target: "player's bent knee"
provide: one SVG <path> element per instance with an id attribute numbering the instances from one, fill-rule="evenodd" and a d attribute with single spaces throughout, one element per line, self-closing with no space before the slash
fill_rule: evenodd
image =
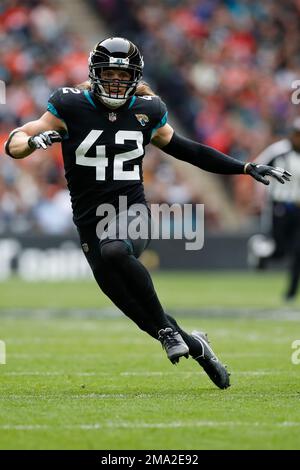
<path id="1" fill-rule="evenodd" d="M 104 242 L 100 243 L 100 251 L 102 259 L 107 262 L 111 262 L 112 263 L 121 261 L 125 257 L 129 256 L 129 251 L 128 247 L 124 241 L 120 240 L 118 240 L 114 241 Z"/>

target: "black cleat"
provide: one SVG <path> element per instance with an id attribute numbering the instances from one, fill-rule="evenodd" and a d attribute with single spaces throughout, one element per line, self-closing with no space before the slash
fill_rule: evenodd
<path id="1" fill-rule="evenodd" d="M 173 364 L 179 363 L 179 358 L 183 356 L 187 358 L 189 357 L 189 349 L 179 333 L 171 328 L 167 328 L 159 330 L 158 335 L 158 339 L 161 343 L 166 352 L 169 359 Z"/>
<path id="2" fill-rule="evenodd" d="M 230 385 L 230 374 L 227 369 L 219 360 L 209 345 L 208 339 L 206 334 L 202 332 L 197 331 L 193 331 L 191 334 L 193 338 L 197 340 L 201 344 L 202 348 L 202 354 L 194 358 L 202 367 L 212 381 L 221 389 L 227 389 Z"/>

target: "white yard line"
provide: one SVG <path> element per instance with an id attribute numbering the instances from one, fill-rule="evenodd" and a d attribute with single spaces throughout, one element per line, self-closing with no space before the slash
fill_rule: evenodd
<path id="1" fill-rule="evenodd" d="M 252 307 L 247 308 L 243 307 L 220 307 L 216 307 L 186 308 L 170 309 L 169 313 L 175 317 L 187 317 L 193 319 L 198 323 L 203 319 L 217 318 L 234 320 L 238 318 L 266 320 L 291 321 L 299 321 L 299 310 L 297 306 L 285 308 L 281 307 L 275 308 L 270 307 L 266 308 Z M 84 319 L 93 322 L 98 322 L 99 320 L 124 319 L 124 324 L 123 328 L 127 326 L 124 315 L 118 309 L 107 307 L 96 309 L 81 309 L 63 308 L 59 309 L 51 308 L 30 309 L 18 308 L 2 308 L 1 311 L 2 318 L 10 320 L 13 318 L 23 321 L 25 319 L 50 320 L 54 319 L 65 320 L 71 318 L 78 320 Z M 65 329 L 69 330 L 68 325 Z M 74 328 L 77 329 L 77 324 Z"/>
<path id="2" fill-rule="evenodd" d="M 63 360 L 67 359 L 74 360 L 87 360 L 93 358 L 103 358 L 103 351 L 99 350 L 99 352 L 93 353 L 86 353 L 82 352 L 82 354 L 72 354 L 71 352 L 67 354 L 62 354 L 58 352 L 53 351 L 52 353 L 42 353 L 38 352 L 30 353 L 10 353 L 8 350 L 7 357 L 7 361 L 9 361 L 9 358 L 16 359 L 24 360 L 37 358 L 38 359 L 52 359 L 54 356 L 56 360 Z M 160 358 L 164 358 L 164 353 L 159 350 L 155 353 L 151 352 L 151 357 L 156 359 Z M 126 352 L 126 358 L 131 357 L 136 358 L 137 354 L 133 352 L 131 353 Z"/>
<path id="3" fill-rule="evenodd" d="M 100 372 L 83 372 L 61 371 L 55 371 L 51 372 L 47 371 L 10 371 L 1 373 L 0 376 L 21 376 L 54 377 L 66 376 L 85 377 L 91 377 L 104 376 L 113 377 L 117 376 L 126 377 L 135 376 L 139 377 L 172 376 L 178 376 L 178 375 L 186 377 L 196 376 L 199 374 L 206 374 L 200 369 L 195 371 L 185 372 L 176 370 L 168 372 L 160 371 L 153 371 L 149 372 L 145 371 L 126 371 L 118 373 Z M 262 376 L 285 375 L 290 375 L 299 371 L 283 370 L 259 370 L 241 371 L 233 370 L 231 372 L 232 376 Z"/>
<path id="4" fill-rule="evenodd" d="M 5 342 L 12 345 L 35 344 L 71 344 L 77 341 L 80 341 L 84 343 L 82 334 L 81 336 L 75 337 L 73 336 L 69 338 L 48 337 L 16 338 L 12 338 L 6 337 Z M 100 346 L 103 344 L 111 344 L 114 340 L 114 338 L 102 338 L 98 337 L 92 337 L 86 338 L 90 344 L 95 344 Z M 138 344 L 144 345 L 145 341 L 141 338 L 134 338 L 129 337 L 125 338 L 117 339 L 119 344 Z"/>
<path id="5" fill-rule="evenodd" d="M 149 395 L 144 394 L 142 398 L 142 394 L 107 394 L 103 393 L 103 394 L 94 393 L 86 394 L 70 394 L 66 395 L 62 394 L 43 394 L 45 395 L 39 394 L 35 395 L 31 394 L 25 395 L 19 395 L 15 394 L 7 395 L 0 395 L 0 401 L 13 400 L 35 400 L 39 399 L 46 400 L 73 399 L 77 400 L 88 399 L 125 399 L 123 398 L 129 399 L 146 398 L 144 397 L 150 398 L 154 396 L 147 394 Z"/>
<path id="6" fill-rule="evenodd" d="M 142 422 L 114 422 L 94 423 L 90 423 L 67 425 L 57 425 L 57 426 L 42 424 L 0 424 L 0 429 L 4 430 L 25 431 L 55 430 L 57 431 L 66 429 L 71 430 L 79 429 L 80 430 L 92 430 L 113 428 L 118 429 L 164 429 L 214 427 L 245 427 L 249 428 L 254 427 L 275 427 L 279 428 L 296 427 L 296 428 L 300 427 L 300 422 L 290 422 L 288 421 L 275 423 L 235 421 L 204 421 L 190 421 L 158 422 L 154 423 Z"/>
<path id="7" fill-rule="evenodd" d="M 7 372 L 0 375 L 7 376 L 43 376 L 41 377 L 48 376 L 76 376 L 80 377 L 99 376 L 109 376 L 113 375 L 107 372 L 70 372 L 66 371 L 56 372 L 44 372 L 34 371 L 31 371 L 27 372 Z"/>
<path id="8" fill-rule="evenodd" d="M 10 358 L 19 359 L 42 358 L 46 359 L 51 358 L 55 355 L 56 358 L 73 358 L 96 357 L 103 356 L 103 352 L 100 351 L 101 345 L 99 341 L 99 352 L 93 353 L 71 354 L 73 353 L 66 354 L 54 353 L 33 352 L 31 353 L 8 353 Z M 220 354 L 220 358 L 234 358 L 271 357 L 282 357 L 282 352 L 275 353 L 261 352 L 225 352 Z M 162 352 L 151 352 L 151 357 L 163 357 Z M 128 345 L 129 344 L 141 344 L 145 345 L 144 341 L 140 342 L 136 341 L 128 341 Z M 111 344 L 111 340 L 108 341 L 101 344 Z M 124 344 L 127 344 L 127 342 L 124 341 Z M 136 356 L 136 353 L 133 354 Z"/>
<path id="9" fill-rule="evenodd" d="M 189 377 L 196 376 L 200 373 L 205 374 L 205 371 L 197 370 L 199 371 L 187 372 L 176 372 L 178 371 L 170 372 L 123 372 L 119 374 L 122 376 L 159 376 L 181 374 L 179 375 Z M 291 371 L 287 370 L 279 371 L 269 370 L 267 371 L 231 371 L 232 376 L 240 375 L 249 376 L 259 376 L 274 375 L 291 374 Z"/>

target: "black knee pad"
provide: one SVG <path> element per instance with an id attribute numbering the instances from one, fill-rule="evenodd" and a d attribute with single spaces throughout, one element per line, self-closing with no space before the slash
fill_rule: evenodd
<path id="1" fill-rule="evenodd" d="M 115 263 L 120 261 L 126 257 L 130 256 L 130 250 L 128 246 L 125 241 L 121 240 L 110 240 L 106 241 L 100 242 L 100 251 L 102 259 L 106 262 Z"/>

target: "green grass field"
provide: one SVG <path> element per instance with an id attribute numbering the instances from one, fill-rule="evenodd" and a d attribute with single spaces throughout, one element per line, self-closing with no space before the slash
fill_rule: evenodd
<path id="1" fill-rule="evenodd" d="M 179 366 L 171 366 L 159 344 L 140 331 L 126 318 L 113 313 L 112 304 L 102 295 L 93 282 L 30 284 L 15 280 L 0 284 L 0 338 L 6 342 L 8 364 L 0 366 L 0 449 L 300 449 L 300 367 L 291 363 L 292 342 L 300 337 L 299 318 L 299 305 L 288 308 L 282 306 L 280 298 L 286 278 L 279 274 L 255 275 L 251 274 L 211 273 L 194 274 L 182 273 L 159 273 L 153 277 L 164 306 L 175 315 L 186 330 L 197 328 L 206 330 L 216 351 L 232 372 L 232 387 L 224 391 L 217 389 L 192 359 L 181 359 Z"/>

